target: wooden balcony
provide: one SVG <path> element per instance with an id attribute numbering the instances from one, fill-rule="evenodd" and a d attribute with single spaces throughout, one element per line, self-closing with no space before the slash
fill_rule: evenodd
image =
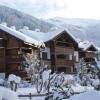
<path id="1" fill-rule="evenodd" d="M 67 47 L 73 47 L 73 44 L 68 42 L 62 41 L 56 41 L 55 44 L 56 42 L 56 46 Z"/>
<path id="2" fill-rule="evenodd" d="M 56 54 L 59 54 L 64 53 L 62 54 L 67 53 L 73 53 L 74 52 L 74 48 L 70 47 L 62 47 L 56 46 L 55 49 Z"/>
<path id="3" fill-rule="evenodd" d="M 85 55 L 86 58 L 92 58 L 96 57 L 96 54 L 93 52 L 86 52 Z"/>
<path id="4" fill-rule="evenodd" d="M 60 59 L 56 59 L 56 63 L 55 61 L 56 66 L 73 66 L 74 65 L 74 61 L 72 60 L 68 60 Z"/>

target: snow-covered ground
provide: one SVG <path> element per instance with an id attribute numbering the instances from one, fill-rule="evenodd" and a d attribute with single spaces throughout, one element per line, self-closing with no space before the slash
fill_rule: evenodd
<path id="1" fill-rule="evenodd" d="M 99 92 L 97 91 L 90 91 L 76 95 L 72 96 L 69 100 L 100 100 L 100 90 Z M 66 98 L 66 100 L 67 100 L 67 99 Z"/>
<path id="2" fill-rule="evenodd" d="M 62 99 L 65 100 L 100 100 L 100 91 L 97 91 L 94 90 L 90 91 L 79 94 L 73 96 L 68 99 Z M 45 100 L 44 97 L 34 97 L 36 98 L 32 98 L 32 100 Z M 29 100 L 29 98 L 20 98 L 20 100 Z"/>
<path id="3" fill-rule="evenodd" d="M 83 85 L 81 84 L 82 80 L 81 82 L 77 79 L 75 78 L 79 76 L 70 75 L 69 73 L 69 75 L 63 74 L 65 73 L 50 75 L 46 76 L 47 75 L 44 75 L 48 73 L 46 73 L 42 74 L 47 77 L 45 77 L 43 82 L 44 82 L 42 86 L 42 90 L 41 90 L 40 94 L 38 94 L 37 89 L 37 84 L 33 83 L 35 84 L 30 83 L 26 81 L 21 80 L 20 78 L 15 76 L 16 75 L 10 75 L 8 78 L 8 84 L 9 90 L 8 88 L 0 87 L 0 100 L 2 100 L 2 97 L 5 100 L 45 100 L 45 96 L 48 91 L 47 92 L 48 89 L 43 86 L 48 84 L 44 84 L 45 82 L 44 81 L 46 81 L 48 82 L 49 79 L 47 78 L 52 77 L 54 78 L 51 82 L 52 83 L 52 81 L 53 81 L 53 84 L 50 85 L 50 89 L 49 91 L 52 92 L 53 96 L 53 100 L 57 100 L 54 98 L 58 98 L 57 97 L 61 99 L 62 100 L 64 100 L 61 98 L 66 98 L 71 97 L 68 99 L 64 99 L 67 100 L 83 100 L 84 97 L 84 100 L 99 100 L 100 98 L 100 91 L 96 91 L 95 88 L 96 90 L 95 86 L 99 86 L 100 85 L 100 81 L 97 77 L 94 79 L 91 78 L 92 84 Z M 17 83 L 18 87 L 16 92 L 14 92 L 10 90 L 11 86 L 9 86 L 10 82 L 10 81 L 14 81 L 15 83 L 13 84 Z M 19 94 L 21 96 L 29 95 L 28 96 L 29 97 L 20 97 L 18 98 Z M 4 83 L 2 78 L 1 82 L 1 84 L 3 87 L 2 83 Z M 34 98 L 32 95 L 35 95 Z M 31 96 L 30 98 L 29 96 L 30 94 Z M 55 78 L 53 77 L 57 77 Z M 62 79 L 64 78 L 64 80 Z M 62 81 L 63 80 L 63 83 Z"/>
<path id="4" fill-rule="evenodd" d="M 92 90 L 93 91 L 90 91 L 79 94 L 73 96 L 68 99 L 62 99 L 65 100 L 100 100 L 100 91 L 96 91 Z M 32 100 L 45 100 L 44 97 L 34 97 L 36 98 L 32 98 Z M 20 98 L 20 100 L 29 100 L 29 98 Z"/>
<path id="5" fill-rule="evenodd" d="M 45 97 L 35 97 L 30 100 L 45 100 Z M 24 97 L 26 98 L 20 98 L 20 100 L 29 100 L 31 99 Z"/>
<path id="6" fill-rule="evenodd" d="M 17 94 L 9 89 L 2 87 L 0 87 L 0 100 L 19 100 Z"/>
<path id="7" fill-rule="evenodd" d="M 77 85 L 73 85 L 72 88 L 74 91 L 75 92 L 82 92 L 80 94 L 76 94 L 73 96 L 72 96 L 68 99 L 62 99 L 65 100 L 84 100 L 82 99 L 87 100 L 100 100 L 100 91 L 95 91 L 93 87 L 86 86 L 88 87 L 84 86 L 80 86 L 79 84 L 75 84 Z M 11 89 L 5 89 L 7 88 L 0 87 L 0 100 L 2 100 L 3 97 L 5 100 L 30 100 L 29 97 L 21 97 L 18 99 L 17 95 L 28 95 L 29 93 L 33 94 L 37 94 L 37 91 L 35 87 L 33 87 L 27 88 L 29 87 L 25 88 L 18 88 L 17 92 L 16 93 L 10 90 Z M 42 96 L 38 97 L 34 97 L 33 99 L 33 96 L 31 100 L 45 100 L 45 96 Z M 45 91 L 43 92 L 42 90 L 42 93 L 45 93 Z M 66 90 L 65 87 L 64 90 Z"/>

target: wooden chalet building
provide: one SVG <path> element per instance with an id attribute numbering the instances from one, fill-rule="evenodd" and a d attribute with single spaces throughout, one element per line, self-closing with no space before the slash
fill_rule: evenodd
<path id="1" fill-rule="evenodd" d="M 20 75 L 20 77 L 23 73 L 23 75 L 26 74 L 23 68 L 22 67 L 21 63 L 23 59 L 22 56 L 23 53 L 36 53 L 37 49 L 38 42 L 30 37 L 27 37 L 29 36 L 23 34 L 23 33 L 16 31 L 14 27 L 8 28 L 10 27 L 7 27 L 5 23 L 1 24 L 0 25 L 0 75 L 5 75 L 6 73 L 6 75 L 14 73 L 12 74 Z"/>
<path id="2" fill-rule="evenodd" d="M 73 36 L 65 30 L 60 29 L 60 30 L 53 31 L 46 33 L 39 32 L 33 31 L 27 29 L 23 29 L 19 31 L 23 32 L 25 34 L 30 36 L 31 37 L 36 39 L 37 37 L 37 40 L 42 40 L 45 44 L 46 45 L 45 49 L 41 49 L 40 51 L 41 65 L 44 67 L 46 65 L 53 70 L 51 71 L 53 72 L 57 72 L 55 71 L 60 72 L 71 73 L 75 73 L 76 69 L 75 70 L 75 65 L 76 67 L 79 61 L 78 50 L 78 44 Z"/>
<path id="3" fill-rule="evenodd" d="M 95 59 L 97 56 L 97 51 L 98 51 L 96 47 L 94 46 L 96 45 L 94 45 L 88 41 L 82 41 L 84 42 L 80 42 L 79 45 L 79 56 L 80 58 L 84 58 L 84 61 L 88 64 L 95 64 Z"/>
<path id="4" fill-rule="evenodd" d="M 26 27 L 23 28 L 18 31 L 13 27 L 8 27 L 4 24 L 0 24 L 0 73 L 6 73 L 6 75 L 13 73 L 13 74 L 25 76 L 26 74 L 25 70 L 23 68 L 22 64 L 23 58 L 23 54 L 30 53 L 30 54 L 32 53 L 37 55 L 38 52 L 40 56 L 41 66 L 43 67 L 47 66 L 52 69 L 52 72 L 64 72 L 69 74 L 70 73 L 72 74 L 76 72 L 76 69 L 79 63 L 79 58 L 84 58 L 84 60 L 88 63 L 93 62 L 95 59 L 96 55 L 95 53 L 97 50 L 95 46 L 89 43 L 84 43 L 82 42 L 78 43 L 75 38 L 68 30 L 58 29 L 58 30 L 45 33 L 38 31 L 40 30 L 32 31 L 30 30 Z M 38 49 L 37 47 L 41 41 L 42 44 L 43 43 L 45 43 L 45 48 L 41 49 Z"/>
<path id="5" fill-rule="evenodd" d="M 58 72 L 73 73 L 76 71 L 75 68 L 75 64 L 79 63 L 78 62 L 78 44 L 75 40 L 68 32 L 64 30 L 64 31 L 61 32 L 57 35 L 51 39 L 46 42 L 47 47 L 50 47 L 51 61 L 51 68 L 53 72 L 57 71 Z M 41 54 L 43 55 L 42 58 L 46 58 L 45 56 L 47 55 L 43 53 L 46 53 L 44 52 Z"/>

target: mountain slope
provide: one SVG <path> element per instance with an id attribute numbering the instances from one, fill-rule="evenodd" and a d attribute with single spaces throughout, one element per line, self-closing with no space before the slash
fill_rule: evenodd
<path id="1" fill-rule="evenodd" d="M 7 22 L 8 26 L 16 26 L 17 29 L 23 28 L 23 26 L 28 26 L 29 28 L 29 29 L 33 30 L 38 28 L 39 29 L 42 31 L 44 31 L 44 32 L 49 30 L 53 25 L 46 22 L 38 19 L 32 16 L 30 16 L 21 12 L 18 11 L 14 9 L 3 6 L 0 5 L 0 23 L 3 22 Z"/>
<path id="2" fill-rule="evenodd" d="M 84 19 L 72 19 L 62 18 L 58 17 L 46 20 L 44 20 L 38 19 L 32 16 L 30 16 L 21 12 L 18 11 L 14 9 L 3 6 L 0 5 L 0 23 L 3 22 L 7 22 L 8 26 L 16 26 L 17 29 L 20 29 L 24 27 L 24 26 L 28 26 L 30 30 L 40 29 L 42 32 L 46 32 L 52 30 L 52 29 L 61 28 L 70 30 L 73 35 L 77 38 L 79 38 L 83 40 L 88 40 L 94 43 L 99 46 L 100 46 L 100 20 Z"/>
<path id="3" fill-rule="evenodd" d="M 92 42 L 98 46 L 100 46 L 100 20 L 86 19 L 70 19 L 57 17 L 55 18 L 46 20 L 46 21 L 55 25 L 56 25 L 56 27 L 62 28 L 70 30 L 73 35 L 77 38 L 80 38 L 82 40 L 88 40 Z"/>

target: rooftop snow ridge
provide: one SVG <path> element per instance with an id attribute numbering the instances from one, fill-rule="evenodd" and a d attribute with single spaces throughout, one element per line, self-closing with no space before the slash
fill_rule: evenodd
<path id="1" fill-rule="evenodd" d="M 28 43 L 34 45 L 40 45 L 40 43 L 36 40 L 32 38 L 27 35 L 23 34 L 23 33 L 18 31 L 13 28 L 15 27 L 12 28 L 7 26 L 7 23 L 3 23 L 1 24 L 0 25 L 0 29 L 15 37 L 20 39 L 26 43 Z"/>
<path id="2" fill-rule="evenodd" d="M 53 27 L 49 30 L 53 31 L 58 29 L 58 27 Z"/>
<path id="3" fill-rule="evenodd" d="M 88 49 L 90 46 L 95 46 L 93 47 L 97 48 L 93 42 L 89 42 L 88 40 L 83 40 L 85 41 L 80 41 L 79 43 L 79 47 L 83 49 L 84 50 Z"/>
<path id="4" fill-rule="evenodd" d="M 10 28 L 16 30 L 16 27 L 15 26 L 11 26 Z"/>
<path id="5" fill-rule="evenodd" d="M 20 29 L 20 33 L 21 32 L 26 35 L 27 35 L 32 38 L 38 40 L 36 41 L 40 41 L 43 40 L 41 41 L 46 42 L 52 39 L 58 35 L 65 31 L 77 42 L 75 37 L 71 34 L 69 30 L 66 30 L 61 28 L 59 29 L 54 30 L 44 33 L 45 32 L 41 32 L 37 31 L 39 32 L 31 30 Z"/>
<path id="6" fill-rule="evenodd" d="M 6 22 L 2 22 L 1 25 L 6 26 L 7 26 L 7 23 Z"/>
<path id="7" fill-rule="evenodd" d="M 28 26 L 24 26 L 23 29 L 28 30 L 29 30 L 29 27 Z"/>

